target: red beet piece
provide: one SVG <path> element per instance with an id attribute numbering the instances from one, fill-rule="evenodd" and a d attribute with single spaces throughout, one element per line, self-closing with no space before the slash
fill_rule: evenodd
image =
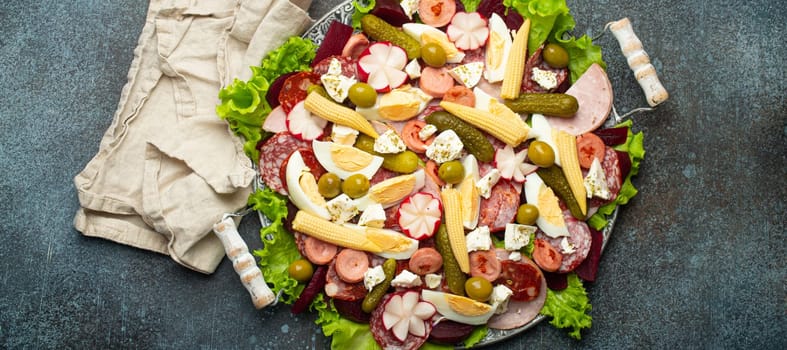
<path id="1" fill-rule="evenodd" d="M 624 182 L 629 173 L 631 169 L 632 163 L 631 165 L 631 160 L 628 153 L 616 150 L 616 152 L 618 156 L 620 169 L 621 169 L 621 178 Z"/>
<path id="2" fill-rule="evenodd" d="M 585 260 L 574 270 L 580 278 L 585 281 L 591 282 L 595 281 L 601 256 L 601 250 L 603 243 L 603 233 L 590 227 L 592 241 L 589 253 Z"/>
<path id="3" fill-rule="evenodd" d="M 521 15 L 513 8 L 509 9 L 506 15 L 506 8 L 503 4 L 503 0 L 482 0 L 479 4 L 476 10 L 485 17 L 488 18 L 494 13 L 498 14 L 504 21 L 509 29 L 516 30 L 520 28 L 524 21 Z"/>
<path id="4" fill-rule="evenodd" d="M 326 276 L 328 268 L 327 266 L 322 265 L 317 267 L 310 281 L 299 297 L 292 306 L 291 311 L 294 314 L 299 314 L 306 310 L 311 303 L 320 291 L 322 291 L 326 282 Z"/>
<path id="5" fill-rule="evenodd" d="M 475 327 L 476 326 L 461 323 L 449 320 L 443 320 L 434 326 L 429 336 L 429 341 L 435 343 L 439 344 L 454 345 L 466 339 L 471 334 Z"/>
<path id="6" fill-rule="evenodd" d="M 399 27 L 406 23 L 411 22 L 411 21 L 404 12 L 398 0 L 377 0 L 375 6 L 370 13 L 384 20 L 388 23 L 394 26 Z"/>
<path id="7" fill-rule="evenodd" d="M 356 301 L 347 301 L 333 298 L 333 304 L 338 313 L 344 317 L 352 321 L 359 323 L 369 323 L 370 318 L 371 314 L 363 312 L 362 308 L 363 298 Z"/>
<path id="8" fill-rule="evenodd" d="M 321 44 L 317 51 L 314 59 L 312 65 L 313 66 L 323 60 L 324 58 L 335 55 L 341 55 L 343 49 L 353 32 L 353 28 L 352 27 L 338 21 L 333 21 L 329 27 Z"/>
<path id="9" fill-rule="evenodd" d="M 555 273 L 544 271 L 542 271 L 544 275 L 548 288 L 555 291 L 559 291 L 567 288 L 567 274 L 563 273 Z"/>
<path id="10" fill-rule="evenodd" d="M 280 105 L 278 97 L 285 81 L 289 77 L 295 74 L 295 72 L 290 72 L 279 76 L 274 81 L 270 86 L 265 96 L 265 98 L 269 105 L 272 109 Z"/>
<path id="11" fill-rule="evenodd" d="M 596 130 L 593 133 L 600 137 L 604 143 L 608 146 L 613 146 L 622 144 L 626 142 L 628 129 L 627 127 L 615 127 L 611 128 L 608 128 Z"/>

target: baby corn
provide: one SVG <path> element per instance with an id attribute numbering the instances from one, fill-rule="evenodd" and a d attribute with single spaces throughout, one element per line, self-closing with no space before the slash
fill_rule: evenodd
<path id="1" fill-rule="evenodd" d="M 318 116 L 331 122 L 349 127 L 357 130 L 376 139 L 379 135 L 368 121 L 362 115 L 351 109 L 342 105 L 335 103 L 317 92 L 312 92 L 307 97 L 305 101 L 305 109 Z"/>

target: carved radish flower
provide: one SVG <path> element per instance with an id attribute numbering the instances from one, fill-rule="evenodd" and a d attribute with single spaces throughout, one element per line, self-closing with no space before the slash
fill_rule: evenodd
<path id="1" fill-rule="evenodd" d="M 394 335 L 398 340 L 403 341 L 407 338 L 408 334 L 412 334 L 418 337 L 425 337 L 427 334 L 427 327 L 426 323 L 436 312 L 436 308 L 431 303 L 420 300 L 420 293 L 415 291 L 408 291 L 401 294 L 396 294 L 391 297 L 384 306 L 384 311 L 382 319 L 385 330 L 391 330 Z"/>

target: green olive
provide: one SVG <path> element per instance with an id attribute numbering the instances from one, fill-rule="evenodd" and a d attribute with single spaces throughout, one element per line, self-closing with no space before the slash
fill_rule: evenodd
<path id="1" fill-rule="evenodd" d="M 329 199 L 338 196 L 341 192 L 341 181 L 338 175 L 331 173 L 326 173 L 321 176 L 318 181 L 318 192 L 324 197 Z"/>
<path id="2" fill-rule="evenodd" d="M 550 145 L 542 141 L 532 141 L 528 148 L 528 158 L 532 163 L 541 167 L 548 167 L 554 164 L 555 159 L 555 155 L 554 151 Z"/>
<path id="3" fill-rule="evenodd" d="M 461 162 L 457 160 L 454 160 L 443 163 L 439 166 L 438 173 L 439 178 L 447 183 L 452 184 L 457 184 L 463 180 L 464 176 L 464 168 Z"/>
<path id="4" fill-rule="evenodd" d="M 446 53 L 443 47 L 436 43 L 427 43 L 421 47 L 421 57 L 426 64 L 432 67 L 441 67 L 445 65 L 447 57 Z"/>
<path id="5" fill-rule="evenodd" d="M 358 82 L 351 86 L 348 92 L 348 96 L 351 102 L 357 106 L 364 108 L 368 108 L 372 107 L 376 104 L 377 98 L 377 93 L 375 89 L 370 85 L 366 83 Z"/>
<path id="6" fill-rule="evenodd" d="M 564 68 L 568 65 L 569 59 L 568 52 L 562 47 L 557 44 L 553 43 L 548 43 L 545 47 L 542 52 L 543 59 L 548 65 L 554 68 Z"/>
<path id="7" fill-rule="evenodd" d="M 362 197 L 367 193 L 370 187 L 370 183 L 368 178 L 362 174 L 353 174 L 343 181 L 341 185 L 342 191 L 343 192 L 353 199 Z"/>
<path id="8" fill-rule="evenodd" d="M 488 300 L 492 292 L 493 287 L 491 283 L 487 280 L 481 277 L 472 277 L 467 279 L 465 283 L 465 291 L 468 297 L 477 301 L 484 302 Z"/>
<path id="9" fill-rule="evenodd" d="M 530 204 L 523 204 L 518 207 L 516 218 L 516 223 L 526 225 L 531 225 L 535 224 L 536 220 L 539 216 L 538 208 L 534 205 Z"/>
<path id="10" fill-rule="evenodd" d="M 374 147 L 375 139 L 370 136 L 363 134 L 359 134 L 356 139 L 354 146 L 355 147 L 368 153 L 374 154 Z"/>
<path id="11" fill-rule="evenodd" d="M 301 283 L 308 282 L 311 278 L 313 274 L 313 267 L 311 263 L 307 260 L 303 259 L 299 259 L 294 261 L 289 265 L 288 269 L 288 273 L 290 277 L 296 280 Z"/>

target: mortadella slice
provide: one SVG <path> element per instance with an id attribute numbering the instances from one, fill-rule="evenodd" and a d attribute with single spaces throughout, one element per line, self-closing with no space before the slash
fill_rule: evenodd
<path id="1" fill-rule="evenodd" d="M 586 71 L 565 93 L 574 96 L 577 100 L 579 108 L 573 117 L 564 118 L 547 116 L 546 118 L 550 126 L 559 130 L 563 130 L 575 136 L 594 130 L 601 126 L 607 119 L 611 110 L 613 101 L 613 93 L 611 84 L 606 73 L 602 67 L 594 63 Z"/>

